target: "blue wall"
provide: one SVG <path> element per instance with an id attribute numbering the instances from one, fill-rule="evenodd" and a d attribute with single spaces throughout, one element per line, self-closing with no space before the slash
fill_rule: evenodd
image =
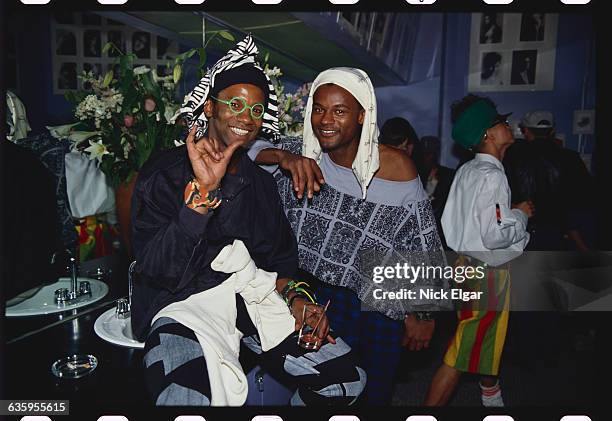
<path id="1" fill-rule="evenodd" d="M 411 83 L 404 86 L 391 86 L 376 88 L 378 121 L 380 127 L 389 118 L 400 116 L 410 121 L 420 138 L 425 135 L 437 135 L 439 131 L 440 83 L 442 36 L 442 14 L 431 14 L 427 13 L 420 15 L 416 46 L 417 50 L 413 53 L 413 63 L 411 73 Z"/>
<path id="2" fill-rule="evenodd" d="M 443 51 L 438 47 L 443 29 L 441 15 L 429 16 L 421 22 L 419 38 L 426 41 L 417 43 L 413 76 L 420 75 L 423 80 L 403 86 L 384 87 L 376 89 L 378 100 L 380 125 L 388 118 L 398 115 L 409 119 L 420 136 L 431 134 L 440 136 L 442 140 L 442 164 L 454 168 L 459 161 L 451 152 L 452 145 L 450 115 L 450 104 L 466 95 L 468 78 L 471 14 L 456 14 L 447 14 L 446 44 Z M 518 120 L 529 110 L 539 108 L 547 109 L 554 113 L 557 121 L 557 132 L 565 134 L 567 148 L 578 150 L 578 136 L 572 134 L 573 111 L 581 108 L 583 79 L 587 73 L 590 81 L 585 98 L 585 109 L 594 108 L 596 95 L 595 73 L 596 65 L 593 59 L 590 67 L 586 69 L 586 60 L 593 32 L 591 16 L 586 14 L 560 14 L 558 27 L 554 90 L 529 92 L 495 92 L 486 94 L 498 104 L 499 111 L 512 112 L 511 120 Z M 594 142 L 593 136 L 585 136 L 585 153 L 591 153 Z M 425 71 L 426 64 L 434 62 L 433 71 Z M 442 60 L 445 71 L 441 71 Z"/>

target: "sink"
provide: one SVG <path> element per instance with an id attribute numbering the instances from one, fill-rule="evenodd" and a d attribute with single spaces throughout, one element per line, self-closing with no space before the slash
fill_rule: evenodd
<path id="1" fill-rule="evenodd" d="M 119 319 L 115 313 L 115 308 L 111 308 L 98 317 L 94 325 L 94 331 L 99 337 L 113 344 L 126 347 L 143 349 L 146 343 L 140 342 L 134 338 L 131 327 L 131 318 Z"/>
<path id="2" fill-rule="evenodd" d="M 91 304 L 103 298 L 109 291 L 108 285 L 101 281 L 96 279 L 84 277 L 78 277 L 78 281 L 89 281 L 92 295 L 85 295 L 80 297 L 74 302 L 59 306 L 55 302 L 55 291 L 60 288 L 66 288 L 70 289 L 71 283 L 71 279 L 67 277 L 62 277 L 55 283 L 32 289 L 25 292 L 10 300 L 6 304 L 6 317 L 14 317 L 44 315 L 61 312 L 78 308 Z"/>

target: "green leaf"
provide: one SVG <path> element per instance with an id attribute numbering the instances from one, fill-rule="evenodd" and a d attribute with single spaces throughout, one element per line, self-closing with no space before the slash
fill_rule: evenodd
<path id="1" fill-rule="evenodd" d="M 222 30 L 218 32 L 220 36 L 229 41 L 234 42 L 235 42 L 235 38 L 234 37 L 230 32 L 225 30 Z"/>
<path id="2" fill-rule="evenodd" d="M 113 70 L 109 70 L 106 74 L 103 81 L 102 86 L 104 88 L 108 87 L 112 81 L 113 79 L 114 74 Z"/>
<path id="3" fill-rule="evenodd" d="M 113 46 L 113 44 L 109 42 L 105 44 L 102 50 L 102 53 L 103 55 L 107 53 Z"/>
<path id="4" fill-rule="evenodd" d="M 147 142 L 147 137 L 144 132 L 140 132 L 137 136 L 137 145 L 138 155 L 136 164 L 138 168 L 141 168 L 143 164 L 147 161 L 151 151 Z"/>
<path id="5" fill-rule="evenodd" d="M 198 50 L 199 49 L 193 48 L 181 54 L 180 54 L 175 58 L 174 62 L 178 64 L 179 63 L 183 62 L 187 59 L 193 57 Z"/>
<path id="6" fill-rule="evenodd" d="M 134 60 L 137 57 L 133 54 L 127 54 L 120 57 L 119 62 L 120 66 L 121 74 L 122 77 L 126 75 L 128 72 L 133 74 Z"/>
<path id="7" fill-rule="evenodd" d="M 175 84 L 179 82 L 182 72 L 182 67 L 180 64 L 176 64 L 173 71 L 173 80 Z"/>
<path id="8" fill-rule="evenodd" d="M 112 169 L 113 164 L 112 160 L 108 159 L 103 159 L 100 165 L 100 169 L 108 176 L 110 175 L 112 180 L 114 178 Z M 113 184 L 117 183 L 118 184 L 116 180 L 113 180 Z"/>
<path id="9" fill-rule="evenodd" d="M 264 63 L 267 63 L 269 59 L 270 54 L 269 51 L 267 51 L 264 57 Z"/>
<path id="10" fill-rule="evenodd" d="M 144 88 L 145 92 L 155 97 L 158 107 L 161 102 L 161 91 L 159 85 L 153 79 L 151 72 L 147 72 L 149 73 L 143 74 L 138 76 L 138 80 L 142 83 L 142 87 Z"/>
<path id="11" fill-rule="evenodd" d="M 133 72 L 129 72 L 121 77 L 120 82 L 120 90 L 124 97 L 124 103 L 122 108 L 126 108 L 125 101 L 129 99 L 129 98 L 133 98 L 136 94 L 136 89 L 133 82 L 134 80 L 134 76 Z"/>

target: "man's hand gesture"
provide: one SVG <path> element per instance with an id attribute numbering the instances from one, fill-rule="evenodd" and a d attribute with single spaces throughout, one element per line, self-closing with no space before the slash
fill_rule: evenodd
<path id="1" fill-rule="evenodd" d="M 197 143 L 195 141 L 196 128 L 194 127 L 190 132 L 187 138 L 186 143 L 189 158 L 197 181 L 201 188 L 207 192 L 209 192 L 217 188 L 225 174 L 233 153 L 246 142 L 236 142 L 231 144 L 221 152 L 221 145 L 216 139 L 203 137 L 199 139 Z M 214 151 L 209 145 L 214 145 Z"/>

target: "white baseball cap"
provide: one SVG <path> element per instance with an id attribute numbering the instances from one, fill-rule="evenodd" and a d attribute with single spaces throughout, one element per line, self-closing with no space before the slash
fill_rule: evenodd
<path id="1" fill-rule="evenodd" d="M 525 114 L 521 121 L 521 125 L 528 128 L 551 128 L 555 126 L 554 116 L 551 112 L 544 110 L 535 110 L 529 112 Z"/>

